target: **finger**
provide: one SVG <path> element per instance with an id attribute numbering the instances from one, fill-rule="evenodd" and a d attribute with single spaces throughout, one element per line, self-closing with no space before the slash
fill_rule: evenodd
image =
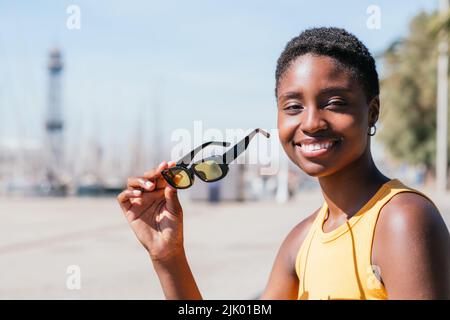
<path id="1" fill-rule="evenodd" d="M 164 199 L 164 190 L 157 190 L 150 193 L 144 193 L 142 197 L 138 199 L 140 203 L 133 203 L 133 205 L 126 213 L 126 217 L 129 222 L 133 221 L 141 217 L 147 210 L 150 215 L 154 215 L 156 212 L 155 206 L 159 203 Z M 148 217 L 149 221 L 151 221 L 154 219 L 152 217 Z"/>
<path id="2" fill-rule="evenodd" d="M 154 182 L 155 184 L 156 182 L 156 186 L 155 190 L 165 189 L 164 188 L 166 187 L 167 183 L 163 176 L 161 174 L 161 176 L 157 178 Z"/>
<path id="3" fill-rule="evenodd" d="M 160 189 L 160 188 L 163 189 L 168 185 L 169 185 L 163 176 L 161 174 L 161 179 L 158 178 L 158 181 L 161 181 L 161 183 L 158 183 L 157 188 Z M 167 167 L 164 169 L 168 169 L 173 167 L 176 166 L 176 162 L 174 161 L 170 161 L 167 163 Z"/>
<path id="4" fill-rule="evenodd" d="M 130 198 L 131 199 L 136 198 L 141 196 L 142 194 L 143 193 L 139 190 L 124 190 L 124 191 L 120 193 L 117 197 L 117 199 L 121 207 L 125 212 L 129 210 L 131 206 Z"/>
<path id="5" fill-rule="evenodd" d="M 164 189 L 167 184 L 164 178 L 162 177 L 160 178 L 154 179 L 153 181 L 143 178 L 137 178 L 143 180 L 142 182 L 140 181 L 135 182 L 130 184 L 128 187 L 129 190 L 138 189 L 144 191 L 144 193 L 147 193 L 155 191 L 160 189 Z"/>
<path id="6" fill-rule="evenodd" d="M 167 183 L 161 173 L 164 170 L 168 168 L 168 164 L 164 161 L 163 160 L 158 167 L 149 171 L 144 174 L 143 178 L 147 179 L 152 182 L 156 184 L 156 186 L 155 190 L 159 189 L 163 189 L 166 187 Z"/>
<path id="7" fill-rule="evenodd" d="M 144 178 L 149 179 L 151 180 L 156 178 L 160 175 L 161 171 L 165 169 L 167 165 L 168 164 L 164 161 L 158 165 L 158 167 L 152 169 L 144 173 Z"/>
<path id="8" fill-rule="evenodd" d="M 174 161 L 169 161 L 168 164 L 168 168 L 172 167 L 176 165 L 176 162 Z"/>
<path id="9" fill-rule="evenodd" d="M 140 189 L 140 188 L 144 189 L 148 191 L 152 191 L 155 187 L 155 183 L 147 179 L 140 177 L 132 177 L 128 179 L 127 183 L 127 187 L 130 189 Z"/>
<path id="10" fill-rule="evenodd" d="M 169 185 L 167 185 L 167 186 L 164 190 L 164 195 L 166 199 L 166 206 L 168 211 L 175 215 L 181 215 L 182 213 L 182 208 L 180 203 L 178 197 L 177 189 L 176 189 Z"/>

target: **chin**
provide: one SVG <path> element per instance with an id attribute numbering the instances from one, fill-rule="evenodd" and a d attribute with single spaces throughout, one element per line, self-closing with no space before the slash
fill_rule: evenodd
<path id="1" fill-rule="evenodd" d="M 304 157 L 295 148 L 290 145 L 285 149 L 286 153 L 293 163 L 294 163 L 304 172 L 309 176 L 318 178 L 323 177 L 329 176 L 334 174 L 343 168 L 347 165 L 352 163 L 351 157 L 343 157 L 342 155 L 344 152 L 339 145 L 339 149 L 335 150 L 333 155 L 330 155 L 323 157 L 312 158 L 312 159 Z M 356 160 L 359 157 L 355 157 Z"/>
<path id="2" fill-rule="evenodd" d="M 297 163 L 297 164 L 303 172 L 312 177 L 324 177 L 332 174 L 336 171 L 335 170 L 334 166 L 333 168 L 320 164 L 309 162 L 307 163 Z"/>
<path id="3" fill-rule="evenodd" d="M 295 152 L 288 157 L 304 172 L 308 175 L 312 177 L 323 177 L 331 175 L 338 171 L 340 166 L 336 164 L 336 161 L 332 161 L 323 159 L 320 163 L 319 161 L 315 162 L 301 157 L 299 157 Z"/>

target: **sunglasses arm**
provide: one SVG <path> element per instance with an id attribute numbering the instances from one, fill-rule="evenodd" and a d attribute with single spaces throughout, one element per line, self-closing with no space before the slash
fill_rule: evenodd
<path id="1" fill-rule="evenodd" d="M 231 144 L 228 142 L 209 141 L 211 142 L 209 142 L 203 143 L 203 144 L 197 147 L 190 152 L 188 153 L 179 160 L 176 164 L 176 165 L 181 166 L 187 166 L 192 160 L 198 152 L 199 152 L 206 147 L 210 145 L 214 145 L 227 147 Z"/>
<path id="2" fill-rule="evenodd" d="M 258 133 L 261 133 L 267 138 L 271 137 L 269 133 L 259 128 L 257 128 L 249 134 L 225 153 L 223 154 L 222 159 L 224 164 L 228 164 L 235 160 L 240 154 L 246 150 L 249 144 L 251 139 Z"/>

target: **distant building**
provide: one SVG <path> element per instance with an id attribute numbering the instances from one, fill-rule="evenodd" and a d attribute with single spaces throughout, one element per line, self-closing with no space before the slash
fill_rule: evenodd
<path id="1" fill-rule="evenodd" d="M 42 169 L 43 161 L 41 149 L 41 145 L 36 141 L 27 141 L 10 140 L 10 141 L 0 141 L 0 194 L 10 194 L 15 193 L 25 195 L 38 194 L 42 186 L 43 173 Z"/>

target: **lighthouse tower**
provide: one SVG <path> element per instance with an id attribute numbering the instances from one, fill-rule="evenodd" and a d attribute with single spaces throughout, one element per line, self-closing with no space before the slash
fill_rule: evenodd
<path id="1" fill-rule="evenodd" d="M 51 49 L 49 57 L 48 68 L 49 76 L 48 91 L 47 112 L 45 121 L 46 141 L 46 178 L 50 189 L 50 193 L 54 195 L 60 195 L 65 193 L 65 188 L 62 179 L 64 166 L 63 143 L 63 138 L 64 126 L 62 114 L 61 87 L 61 78 L 63 67 L 60 49 Z"/>

